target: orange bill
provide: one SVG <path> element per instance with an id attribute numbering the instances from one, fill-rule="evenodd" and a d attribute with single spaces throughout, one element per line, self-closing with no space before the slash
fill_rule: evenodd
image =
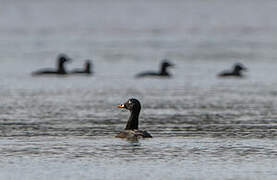
<path id="1" fill-rule="evenodd" d="M 116 107 L 121 108 L 125 108 L 124 104 L 120 104 Z"/>

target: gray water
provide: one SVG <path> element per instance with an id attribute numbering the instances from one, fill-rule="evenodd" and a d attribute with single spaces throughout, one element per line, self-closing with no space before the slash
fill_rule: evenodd
<path id="1" fill-rule="evenodd" d="M 0 154 L 0 179 L 156 179 L 276 179 L 277 153 L 277 79 L 277 61 L 277 29 L 276 12 L 277 2 L 273 0 L 262 1 L 258 0 L 171 0 L 129 1 L 125 0 L 113 1 L 62 0 L 56 1 L 13 0 L 9 1 L 1 0 L 0 13 Z M 140 128 L 149 131 L 154 138 L 132 142 L 113 137 L 124 128 L 129 112 L 115 108 L 117 104 L 124 102 L 131 97 L 139 99 L 143 105 L 140 120 Z M 41 77 L 31 77 L 31 72 L 42 67 L 54 67 L 56 56 L 60 53 L 66 53 L 75 60 L 66 66 L 69 70 L 83 65 L 85 59 L 93 59 L 95 76 Z M 175 64 L 175 68 L 170 70 L 174 77 L 167 79 L 135 79 L 134 75 L 140 71 L 157 69 L 162 58 L 168 58 Z M 236 62 L 242 62 L 249 70 L 243 79 L 220 79 L 216 77 L 217 73 L 232 66 Z"/>

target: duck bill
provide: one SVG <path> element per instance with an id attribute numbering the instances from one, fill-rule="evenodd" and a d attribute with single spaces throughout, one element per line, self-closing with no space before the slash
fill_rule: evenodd
<path id="1" fill-rule="evenodd" d="M 119 108 L 125 108 L 124 104 L 120 104 L 116 106 Z"/>
<path id="2" fill-rule="evenodd" d="M 67 62 L 72 62 L 73 60 L 71 58 L 67 58 Z"/>

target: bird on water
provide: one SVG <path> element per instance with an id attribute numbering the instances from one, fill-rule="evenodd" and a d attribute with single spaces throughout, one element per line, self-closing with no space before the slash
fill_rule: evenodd
<path id="1" fill-rule="evenodd" d="M 137 74 L 136 77 L 140 78 L 143 77 L 171 77 L 171 75 L 168 71 L 169 66 L 170 67 L 171 67 L 175 66 L 166 59 L 165 59 L 161 62 L 160 67 L 160 71 L 156 72 L 152 71 L 148 71 Z"/>
<path id="2" fill-rule="evenodd" d="M 132 99 L 134 98 L 130 99 L 126 102 L 123 104 L 118 105 L 118 108 L 123 108 L 129 110 L 131 114 L 130 115 L 126 125 L 125 130 L 116 135 L 115 137 L 120 138 L 125 138 L 129 139 L 136 138 L 152 138 L 151 134 L 146 131 L 141 130 L 140 131 L 138 127 L 139 125 L 139 116 L 141 108 L 141 106 L 140 102 L 136 99 Z"/>
<path id="3" fill-rule="evenodd" d="M 244 65 L 240 63 L 236 63 L 236 65 L 235 63 L 232 70 L 227 70 L 222 72 L 218 74 L 218 77 L 243 77 L 242 71 L 247 71 L 247 69 Z"/>
<path id="4" fill-rule="evenodd" d="M 65 68 L 64 64 L 71 61 L 71 60 L 68 56 L 64 54 L 60 54 L 59 56 L 58 54 L 57 61 L 57 65 L 56 69 L 50 68 L 43 69 L 33 72 L 32 75 L 60 75 L 64 75 L 68 74 L 68 73 Z"/>
<path id="5" fill-rule="evenodd" d="M 92 69 L 91 71 L 92 67 L 92 64 L 90 60 L 86 60 L 86 61 L 84 65 L 84 69 L 75 69 L 70 72 L 72 74 L 82 74 L 89 75 L 93 74 Z"/>

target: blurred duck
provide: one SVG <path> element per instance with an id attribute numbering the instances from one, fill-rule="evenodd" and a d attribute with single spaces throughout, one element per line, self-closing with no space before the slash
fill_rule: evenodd
<path id="1" fill-rule="evenodd" d="M 56 69 L 48 68 L 39 70 L 32 73 L 32 75 L 64 75 L 68 74 L 64 66 L 64 65 L 66 62 L 70 62 L 71 60 L 68 56 L 64 54 L 60 54 L 57 58 L 57 67 Z"/>
<path id="2" fill-rule="evenodd" d="M 148 71 L 137 74 L 136 77 L 140 78 L 141 77 L 169 77 L 172 75 L 167 71 L 169 67 L 173 67 L 174 65 L 169 62 L 168 60 L 164 59 L 161 63 L 160 67 L 160 71 L 158 72 Z"/>
<path id="3" fill-rule="evenodd" d="M 139 115 L 141 108 L 140 102 L 136 99 L 129 99 L 128 101 L 123 104 L 118 105 L 118 108 L 124 108 L 130 111 L 131 114 L 130 115 L 126 125 L 125 130 L 116 135 L 115 137 L 120 138 L 134 139 L 141 138 L 152 138 L 151 134 L 146 131 L 143 131 L 138 129 L 139 121 Z"/>
<path id="4" fill-rule="evenodd" d="M 217 75 L 220 77 L 243 77 L 242 73 L 240 72 L 242 71 L 246 71 L 247 69 L 244 65 L 240 63 L 236 63 L 236 65 L 235 63 L 232 70 L 228 70 L 224 71 Z"/>
<path id="5" fill-rule="evenodd" d="M 91 71 L 92 64 L 90 60 L 86 60 L 85 64 L 84 65 L 84 69 L 75 69 L 70 72 L 72 74 L 85 74 L 90 75 L 94 73 Z"/>

